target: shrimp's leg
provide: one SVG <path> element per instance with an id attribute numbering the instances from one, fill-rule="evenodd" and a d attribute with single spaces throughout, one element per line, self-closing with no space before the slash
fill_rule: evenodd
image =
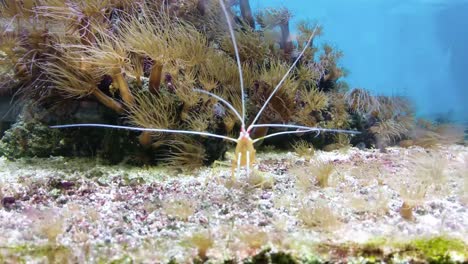
<path id="1" fill-rule="evenodd" d="M 242 152 L 240 152 L 238 153 L 237 168 L 237 178 L 240 178 L 241 168 L 241 164 Z"/>
<path id="2" fill-rule="evenodd" d="M 235 158 L 232 160 L 231 167 L 231 180 L 235 179 L 235 173 L 237 161 Z"/>
<path id="3" fill-rule="evenodd" d="M 249 177 L 250 169 L 250 152 L 248 151 L 246 151 L 246 171 L 247 177 Z"/>

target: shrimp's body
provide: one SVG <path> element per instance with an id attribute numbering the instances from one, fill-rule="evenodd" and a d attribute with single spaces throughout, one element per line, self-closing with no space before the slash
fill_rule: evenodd
<path id="1" fill-rule="evenodd" d="M 256 150 L 253 145 L 254 141 L 250 137 L 249 133 L 246 131 L 241 131 L 241 134 L 237 140 L 236 148 L 235 149 L 234 158 L 232 162 L 232 177 L 234 177 L 235 170 L 237 169 L 238 173 L 240 173 L 240 168 L 244 166 L 247 170 L 249 172 L 255 161 Z"/>

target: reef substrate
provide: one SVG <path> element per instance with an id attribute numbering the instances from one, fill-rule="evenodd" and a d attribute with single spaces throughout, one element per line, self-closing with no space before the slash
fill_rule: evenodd
<path id="1" fill-rule="evenodd" d="M 277 152 L 259 153 L 255 171 L 248 178 L 244 173 L 232 181 L 229 167 L 217 162 L 213 166 L 190 171 L 169 167 L 131 167 L 126 165 L 106 166 L 99 160 L 54 157 L 43 159 L 20 159 L 14 162 L 0 157 L 0 262 L 26 262 L 159 263 L 187 263 L 191 262 L 230 263 L 238 262 L 251 263 L 287 263 L 356 262 L 467 262 L 468 226 L 467 194 L 468 146 L 450 145 L 428 150 L 417 147 L 407 148 L 388 148 L 387 153 L 349 148 L 327 152 L 317 151 L 309 161 L 290 152 Z M 319 186 L 315 180 L 318 162 L 333 165 L 324 185 Z M 405 210 L 405 205 L 410 205 L 410 218 Z"/>

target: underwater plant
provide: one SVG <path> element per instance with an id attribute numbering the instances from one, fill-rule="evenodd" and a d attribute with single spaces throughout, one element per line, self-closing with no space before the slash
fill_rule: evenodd
<path id="1" fill-rule="evenodd" d="M 328 128 L 323 128 L 288 124 L 258 123 L 263 112 L 266 112 L 269 107 L 269 103 L 278 100 L 277 94 L 281 94 L 280 88 L 286 85 L 294 85 L 290 75 L 312 42 L 319 30 L 318 25 L 313 29 L 302 50 L 292 64 L 281 78 L 278 77 L 280 71 L 275 71 L 275 66 L 269 68 L 268 72 L 272 73 L 276 82 L 276 86 L 268 91 L 262 101 L 260 108 L 248 126 L 246 123 L 246 104 L 245 100 L 246 96 L 243 76 L 242 65 L 234 31 L 227 9 L 223 1 L 220 1 L 220 5 L 226 18 L 237 63 L 237 69 L 239 74 L 240 96 L 240 111 L 225 99 L 218 95 L 206 90 L 194 88 L 186 88 L 184 94 L 190 93 L 188 100 L 193 99 L 195 92 L 202 96 L 207 96 L 217 100 L 230 110 L 231 110 L 240 123 L 240 129 L 238 138 L 231 137 L 209 132 L 201 131 L 174 129 L 169 128 L 167 122 L 156 122 L 156 128 L 150 127 L 141 127 L 101 124 L 72 124 L 51 126 L 51 128 L 96 127 L 122 129 L 145 132 L 182 134 L 195 135 L 218 138 L 236 143 L 235 154 L 232 163 L 232 175 L 234 176 L 235 171 L 240 172 L 241 167 L 245 167 L 248 175 L 250 169 L 255 161 L 255 149 L 254 144 L 264 139 L 281 135 L 288 134 L 314 132 L 318 133 L 325 132 L 355 134 L 360 133 L 356 131 Z M 114 58 L 117 58 L 114 45 L 106 54 L 110 54 L 109 70 L 104 73 L 114 76 L 119 76 L 119 80 L 121 79 L 119 73 L 113 69 L 122 68 Z M 296 129 L 292 131 L 283 131 L 270 134 L 254 139 L 250 136 L 253 130 L 260 128 L 271 128 Z M 326 101 L 326 99 L 317 97 L 318 91 L 312 90 L 306 96 L 310 102 L 304 104 L 315 104 L 314 100 Z M 131 109 L 134 104 L 124 96 L 121 96 Z M 87 46 L 86 51 L 91 54 L 94 54 L 93 49 Z M 135 122 L 139 125 L 144 124 L 155 124 L 152 122 Z M 184 78 L 190 78 L 190 72 L 187 72 Z M 120 89 L 123 85 L 119 82 L 116 82 Z M 123 31 L 129 34 L 131 30 L 129 29 Z M 92 64 L 92 59 L 84 60 Z M 163 32 L 164 37 L 169 38 L 166 33 Z M 171 51 L 169 52 L 176 53 L 181 51 Z M 290 118 L 283 118 L 285 122 Z M 182 37 L 188 34 L 181 33 Z M 190 60 L 186 56 L 185 61 Z M 188 84 L 193 83 L 188 80 Z M 160 34 L 156 31 L 155 35 Z M 277 103 L 276 106 L 281 104 Z"/>
<path id="2" fill-rule="evenodd" d="M 187 240 L 187 244 L 194 246 L 197 250 L 197 252 L 199 259 L 203 262 L 207 260 L 208 259 L 207 254 L 208 251 L 213 247 L 214 243 L 214 237 L 212 233 L 208 231 L 206 231 L 202 232 L 196 233 L 190 236 Z"/>
<path id="3" fill-rule="evenodd" d="M 314 146 L 311 143 L 304 140 L 300 140 L 293 143 L 292 146 L 296 154 L 300 157 L 305 158 L 305 160 L 310 162 L 315 152 Z"/>
<path id="4" fill-rule="evenodd" d="M 240 173 L 241 167 L 245 167 L 248 175 L 255 160 L 255 156 L 256 152 L 254 144 L 264 139 L 281 135 L 288 134 L 314 132 L 318 133 L 327 132 L 353 134 L 358 134 L 358 131 L 295 125 L 290 124 L 258 123 L 262 114 L 267 110 L 271 101 L 278 100 L 277 95 L 281 88 L 291 82 L 290 75 L 312 42 L 314 38 L 319 31 L 319 27 L 315 26 L 306 42 L 303 46 L 302 50 L 292 64 L 281 78 L 277 76 L 280 71 L 273 70 L 274 76 L 278 81 L 275 87 L 269 91 L 266 97 L 262 99 L 262 105 L 248 126 L 246 124 L 246 95 L 244 87 L 244 79 L 240 57 L 235 35 L 229 14 L 223 0 L 219 2 L 227 21 L 228 27 L 235 53 L 239 77 L 240 95 L 240 111 L 225 99 L 218 95 L 209 91 L 195 88 L 186 90 L 192 98 L 196 92 L 202 96 L 207 96 L 217 100 L 230 110 L 231 110 L 240 123 L 240 129 L 238 138 L 231 137 L 209 132 L 200 131 L 165 128 L 140 127 L 102 124 L 72 124 L 51 126 L 51 128 L 96 127 L 122 129 L 145 132 L 167 133 L 195 135 L 218 138 L 236 143 L 235 154 L 232 163 L 232 176 L 234 176 L 235 172 Z M 250 138 L 252 131 L 258 128 L 271 128 L 296 129 L 292 131 L 282 131 L 262 136 L 255 139 Z M 327 101 L 324 99 L 313 99 L 319 91 L 311 90 L 310 95 L 308 100 L 316 100 Z M 115 69 L 118 64 L 110 63 L 111 69 Z M 117 74 L 117 71 L 110 71 L 106 74 Z M 184 75 L 184 78 L 190 78 L 190 72 Z M 110 54 L 114 57 L 114 51 L 110 50 Z M 129 103 L 129 107 L 132 107 L 133 103 Z M 130 32 L 129 29 L 123 32 Z M 117 86 L 121 86 L 119 81 Z"/>
<path id="5" fill-rule="evenodd" d="M 299 209 L 297 213 L 298 220 L 299 218 L 305 227 L 315 229 L 319 229 L 325 231 L 331 231 L 337 228 L 341 223 L 338 215 L 334 212 L 333 208 L 330 207 L 325 200 L 320 200 L 316 203 L 308 202 L 304 202 Z"/>
<path id="6" fill-rule="evenodd" d="M 419 146 L 425 148 L 432 148 L 443 145 L 458 144 L 462 143 L 464 139 L 464 129 L 461 125 L 443 124 L 435 124 L 427 123 L 421 120 L 417 120 L 415 127 L 410 131 L 408 139 L 400 142 L 400 146 L 404 147 L 415 146 Z"/>
<path id="7" fill-rule="evenodd" d="M 255 126 L 250 131 L 251 139 L 267 139 L 266 144 L 279 145 L 264 136 L 275 132 L 302 128 L 291 127 L 293 123 L 308 127 L 348 130 L 352 127 L 336 77 L 330 82 L 327 76 L 336 66 L 341 53 L 325 45 L 321 51 L 313 46 L 313 39 L 321 33 L 321 27 L 313 23 L 301 22 L 298 26 L 297 42 L 287 38 L 289 12 L 285 9 L 269 10 L 252 17 L 248 1 L 225 1 L 231 25 L 219 23 L 219 18 L 224 12 L 218 0 L 177 2 L 155 1 L 108 1 L 99 4 L 92 0 L 83 1 L 69 0 L 65 1 L 45 0 L 23 3 L 8 1 L 0 5 L 0 13 L 12 21 L 0 20 L 0 25 L 5 29 L 2 33 L 0 52 L 1 91 L 12 95 L 18 92 L 26 99 L 49 112 L 40 122 L 63 124 L 65 120 L 77 120 L 68 122 L 130 124 L 135 127 L 196 131 L 228 136 L 236 140 L 243 124 L 251 124 L 258 112 L 263 112 L 255 124 L 290 124 L 291 126 Z M 196 164 L 208 164 L 221 157 L 226 149 L 226 144 L 221 144 L 222 138 L 209 139 L 201 134 L 197 137 L 176 137 L 174 133 L 151 131 L 142 131 L 141 136 L 130 141 L 143 145 L 144 157 L 157 152 L 154 158 L 161 161 L 160 154 L 173 153 L 174 159 L 184 151 L 163 143 L 175 140 L 187 146 L 198 141 L 206 151 L 206 158 Z M 318 147 L 322 147 L 337 138 L 329 135 L 323 135 L 316 139 L 311 136 L 306 139 Z M 169 111 L 160 111 L 147 102 L 157 100 L 172 106 Z M 87 130 L 69 130 L 63 135 L 93 133 L 97 143 L 101 134 Z M 83 118 L 82 112 L 90 109 L 90 102 L 98 108 L 92 119 Z M 157 118 L 174 120 L 169 125 L 157 124 Z M 202 153 L 198 147 L 191 148 L 190 156 Z M 227 32 L 228 26 L 233 32 L 236 48 Z M 254 29 L 250 20 L 255 17 L 260 27 Z M 90 149 L 100 148 L 99 144 L 91 143 Z M 231 107 L 218 99 L 219 97 L 230 103 Z M 238 77 L 240 68 L 242 72 L 242 80 Z M 239 89 L 242 81 L 246 89 Z M 221 147 L 213 148 L 214 142 Z M 289 67 L 298 58 L 297 64 Z"/>
<path id="8" fill-rule="evenodd" d="M 373 146 L 384 152 L 387 146 L 399 143 L 400 141 L 408 139 L 411 135 L 415 128 L 413 106 L 409 100 L 402 96 L 378 96 L 372 95 L 369 91 L 359 88 L 346 92 L 344 100 L 353 118 L 354 125 L 358 127 L 359 130 L 363 132 L 359 137 L 354 138 L 354 142 L 360 141 L 368 147 Z"/>

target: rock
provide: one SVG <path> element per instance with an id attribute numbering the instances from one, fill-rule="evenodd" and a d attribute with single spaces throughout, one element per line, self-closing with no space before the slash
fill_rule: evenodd
<path id="1" fill-rule="evenodd" d="M 8 210 L 12 209 L 13 205 L 15 204 L 16 200 L 15 198 L 10 196 L 7 196 L 2 198 L 1 203 L 4 208 Z"/>

